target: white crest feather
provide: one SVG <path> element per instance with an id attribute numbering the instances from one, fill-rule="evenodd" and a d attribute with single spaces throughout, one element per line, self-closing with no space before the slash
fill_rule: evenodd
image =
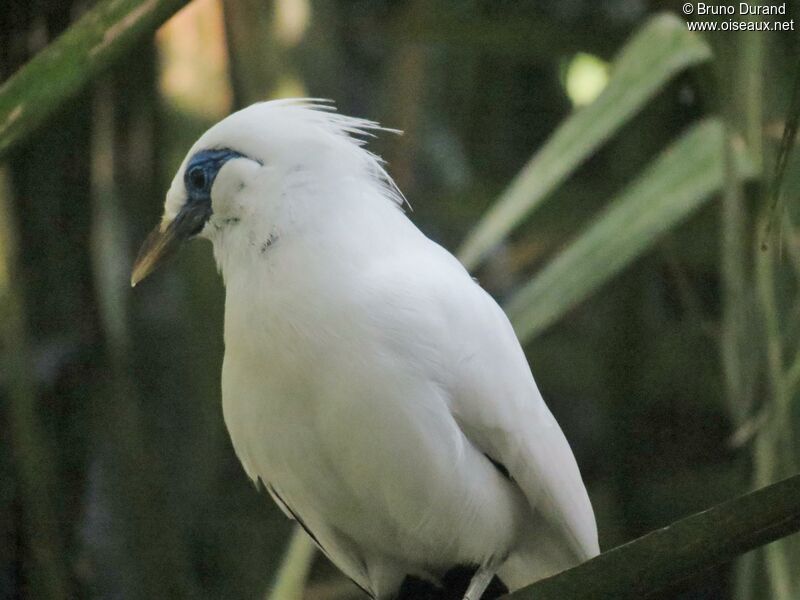
<path id="1" fill-rule="evenodd" d="M 410 204 L 386 170 L 384 160 L 367 149 L 366 145 L 369 138 L 375 138 L 376 134 L 384 132 L 401 135 L 401 130 L 385 127 L 372 120 L 344 115 L 338 112 L 332 100 L 316 98 L 288 98 L 263 102 L 252 105 L 233 114 L 213 128 L 197 143 L 200 144 L 206 136 L 214 133 L 216 128 L 241 121 L 260 120 L 265 123 L 272 119 L 282 122 L 290 121 L 305 126 L 312 126 L 341 140 L 355 150 L 366 168 L 366 172 L 373 180 L 379 192 L 389 200 L 401 207 L 404 205 L 411 209 Z M 242 123 L 247 127 L 253 123 Z M 266 130 L 265 135 L 271 133 Z"/>
<path id="2" fill-rule="evenodd" d="M 387 198 L 401 206 L 406 205 L 409 209 L 413 209 L 409 202 L 387 171 L 385 167 L 385 160 L 379 156 L 366 149 L 367 138 L 375 138 L 377 133 L 382 132 L 403 135 L 401 130 L 382 126 L 377 122 L 372 120 L 350 116 L 338 113 L 334 102 L 328 99 L 305 98 L 301 99 L 290 99 L 273 101 L 288 106 L 295 106 L 309 111 L 309 114 L 319 119 L 320 124 L 344 136 L 361 149 L 372 164 L 374 174 L 384 191 Z"/>

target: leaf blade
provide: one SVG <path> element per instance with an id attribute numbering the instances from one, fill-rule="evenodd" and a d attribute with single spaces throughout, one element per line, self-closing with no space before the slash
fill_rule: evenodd
<path id="1" fill-rule="evenodd" d="M 663 152 L 564 250 L 558 255 L 508 301 L 505 308 L 523 344 L 546 328 L 651 247 L 663 233 L 683 220 L 707 201 L 714 191 L 721 189 L 725 172 L 723 146 L 725 142 L 722 123 L 715 119 L 706 119 L 694 126 Z M 742 177 L 751 177 L 755 171 L 745 158 L 743 148 L 739 148 L 735 159 L 742 164 Z"/>
<path id="2" fill-rule="evenodd" d="M 701 37 L 687 30 L 685 23 L 673 15 L 663 13 L 651 19 L 623 48 L 615 61 L 607 87 L 594 102 L 570 115 L 523 168 L 506 190 L 466 238 L 458 253 L 459 258 L 468 269 L 474 268 L 515 227 L 548 197 L 576 168 L 652 98 L 678 72 L 711 58 L 711 50 Z"/>

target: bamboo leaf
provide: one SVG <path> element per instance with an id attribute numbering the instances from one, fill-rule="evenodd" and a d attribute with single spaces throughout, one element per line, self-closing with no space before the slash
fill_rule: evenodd
<path id="1" fill-rule="evenodd" d="M 39 126 L 67 100 L 75 96 L 99 73 L 131 49 L 146 36 L 152 34 L 158 26 L 180 9 L 189 0 L 104 0 L 90 10 L 66 31 L 7 80 L 0 88 L 0 155 L 4 154 L 13 146 L 21 141 Z"/>
<path id="2" fill-rule="evenodd" d="M 651 247 L 663 233 L 684 219 L 706 201 L 722 186 L 724 174 L 724 141 L 722 124 L 718 120 L 707 119 L 694 126 L 667 149 L 598 216 L 594 222 L 536 276 L 510 299 L 506 308 L 519 337 L 524 342 L 531 339 Z M 736 156 L 744 179 L 753 176 L 753 167 L 747 162 L 740 144 Z"/>
<path id="3" fill-rule="evenodd" d="M 739 497 L 683 519 L 609 551 L 585 563 L 517 591 L 506 597 L 510 600 L 577 600 L 601 598 L 640 599 L 666 589 L 691 576 L 728 561 L 748 551 L 800 530 L 800 474 Z"/>
<path id="4" fill-rule="evenodd" d="M 608 85 L 595 102 L 577 111 L 565 120 L 548 141 L 528 163 L 468 236 L 459 252 L 460 260 L 469 268 L 473 268 L 528 215 L 589 156 L 629 119 L 635 114 L 678 72 L 708 59 L 712 55 L 709 46 L 697 35 L 687 30 L 685 22 L 672 15 L 662 14 L 653 18 L 625 45 L 615 61 Z"/>

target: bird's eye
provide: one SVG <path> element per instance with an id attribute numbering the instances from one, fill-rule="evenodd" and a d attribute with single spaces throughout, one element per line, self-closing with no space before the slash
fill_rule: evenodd
<path id="1" fill-rule="evenodd" d="M 202 167 L 197 166 L 191 169 L 188 174 L 188 180 L 191 188 L 198 190 L 204 190 L 207 181 L 205 172 Z"/>

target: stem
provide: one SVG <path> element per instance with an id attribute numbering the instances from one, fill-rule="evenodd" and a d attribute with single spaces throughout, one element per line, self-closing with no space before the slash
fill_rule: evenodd
<path id="1" fill-rule="evenodd" d="M 800 474 L 739 497 L 683 519 L 609 551 L 576 567 L 517 591 L 506 597 L 510 600 L 575 600 L 605 598 L 641 598 L 664 590 L 694 575 L 730 560 L 748 551 L 800 530 Z"/>
<path id="2" fill-rule="evenodd" d="M 273 588 L 266 596 L 267 600 L 302 600 L 306 583 L 316 552 L 316 548 L 310 538 L 301 527 L 296 526 L 291 537 L 282 563 L 276 576 Z"/>
<path id="3" fill-rule="evenodd" d="M 776 281 L 774 270 L 777 251 L 775 245 L 771 245 L 762 250 L 756 248 L 755 267 L 756 281 L 764 324 L 767 355 L 767 377 L 771 398 L 769 420 L 759 433 L 756 441 L 754 466 L 756 483 L 760 485 L 772 481 L 781 471 L 794 470 L 794 464 L 791 397 L 785 385 L 783 366 L 783 344 L 775 289 Z M 766 565 L 774 599 L 792 599 L 792 571 L 789 565 L 788 550 L 783 544 L 774 544 L 766 549 Z"/>

